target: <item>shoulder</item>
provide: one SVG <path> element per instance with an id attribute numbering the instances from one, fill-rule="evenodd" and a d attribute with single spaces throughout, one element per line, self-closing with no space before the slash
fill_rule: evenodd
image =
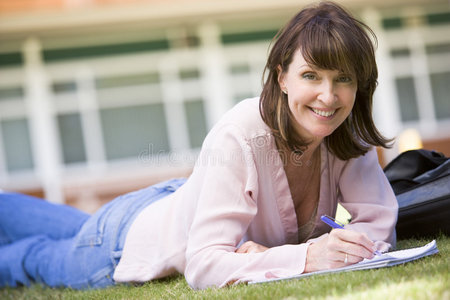
<path id="1" fill-rule="evenodd" d="M 256 97 L 243 100 L 237 104 L 226 113 L 224 115 L 213 128 L 210 133 L 212 134 L 225 131 L 227 132 L 231 131 L 239 135 L 244 139 L 248 141 L 264 135 L 271 134 L 271 129 L 263 122 L 259 109 L 259 97 Z"/>
<path id="2" fill-rule="evenodd" d="M 331 170 L 333 175 L 336 177 L 346 176 L 350 173 L 359 173 L 364 170 L 367 171 L 371 169 L 376 169 L 380 168 L 377 154 L 375 146 L 368 150 L 368 152 L 363 155 L 353 158 L 346 160 L 342 160 L 340 159 L 329 151 L 325 145 L 324 147 L 326 154 L 326 159 L 328 166 Z"/>

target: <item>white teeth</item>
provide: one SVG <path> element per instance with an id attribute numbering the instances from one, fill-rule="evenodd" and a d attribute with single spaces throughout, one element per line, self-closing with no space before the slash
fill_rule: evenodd
<path id="1" fill-rule="evenodd" d="M 323 111 L 313 108 L 311 109 L 317 114 L 324 117 L 328 117 L 332 116 L 335 112 L 337 110 L 327 111 Z"/>

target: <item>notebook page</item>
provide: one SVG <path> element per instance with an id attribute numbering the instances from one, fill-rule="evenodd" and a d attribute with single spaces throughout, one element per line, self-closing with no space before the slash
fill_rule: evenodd
<path id="1" fill-rule="evenodd" d="M 349 266 L 350 269 L 355 268 L 356 269 L 363 265 L 370 265 L 378 263 L 382 261 L 397 262 L 402 261 L 400 262 L 413 260 L 427 255 L 433 254 L 437 252 L 436 243 L 434 239 L 433 241 L 424 246 L 420 247 L 401 250 L 389 252 L 378 256 L 376 256 L 372 259 L 366 259 L 356 264 Z"/>
<path id="2" fill-rule="evenodd" d="M 250 284 L 281 280 L 294 279 L 322 274 L 344 272 L 356 270 L 362 270 L 386 267 L 404 263 L 437 253 L 438 251 L 435 240 L 425 245 L 425 246 L 390 252 L 377 256 L 372 259 L 366 259 L 356 264 L 340 268 L 300 274 L 291 277 L 281 278 L 274 278 L 260 281 L 250 282 Z"/>
<path id="3" fill-rule="evenodd" d="M 402 259 L 420 256 L 421 257 L 422 255 L 434 250 L 435 248 L 437 251 L 435 239 L 433 241 L 422 247 L 416 248 L 407 249 L 403 250 L 395 251 L 388 253 L 387 254 L 392 257 L 398 259 Z"/>

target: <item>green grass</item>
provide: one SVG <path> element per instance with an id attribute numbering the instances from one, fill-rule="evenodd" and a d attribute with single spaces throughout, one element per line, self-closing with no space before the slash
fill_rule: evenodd
<path id="1" fill-rule="evenodd" d="M 28 288 L 23 287 L 14 289 L 10 288 L 0 290 L 0 299 L 162 299 L 322 299 L 419 299 L 429 299 L 450 300 L 450 280 L 449 271 L 450 237 L 442 235 L 436 238 L 440 253 L 435 255 L 395 267 L 316 276 L 301 279 L 253 285 L 239 285 L 221 289 L 209 289 L 201 291 L 195 291 L 190 289 L 183 276 L 179 276 L 164 280 L 153 281 L 140 286 L 127 286 L 123 285 L 101 290 L 79 291 L 68 289 L 52 289 L 34 285 Z M 398 241 L 398 249 L 420 246 L 425 244 L 431 240 L 410 239 Z"/>

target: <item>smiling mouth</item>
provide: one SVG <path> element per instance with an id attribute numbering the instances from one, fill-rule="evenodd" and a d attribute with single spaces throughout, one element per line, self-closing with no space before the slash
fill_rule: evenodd
<path id="1" fill-rule="evenodd" d="M 310 109 L 316 114 L 323 117 L 330 117 L 335 114 L 336 110 L 328 111 L 323 111 L 318 109 L 312 108 Z"/>

